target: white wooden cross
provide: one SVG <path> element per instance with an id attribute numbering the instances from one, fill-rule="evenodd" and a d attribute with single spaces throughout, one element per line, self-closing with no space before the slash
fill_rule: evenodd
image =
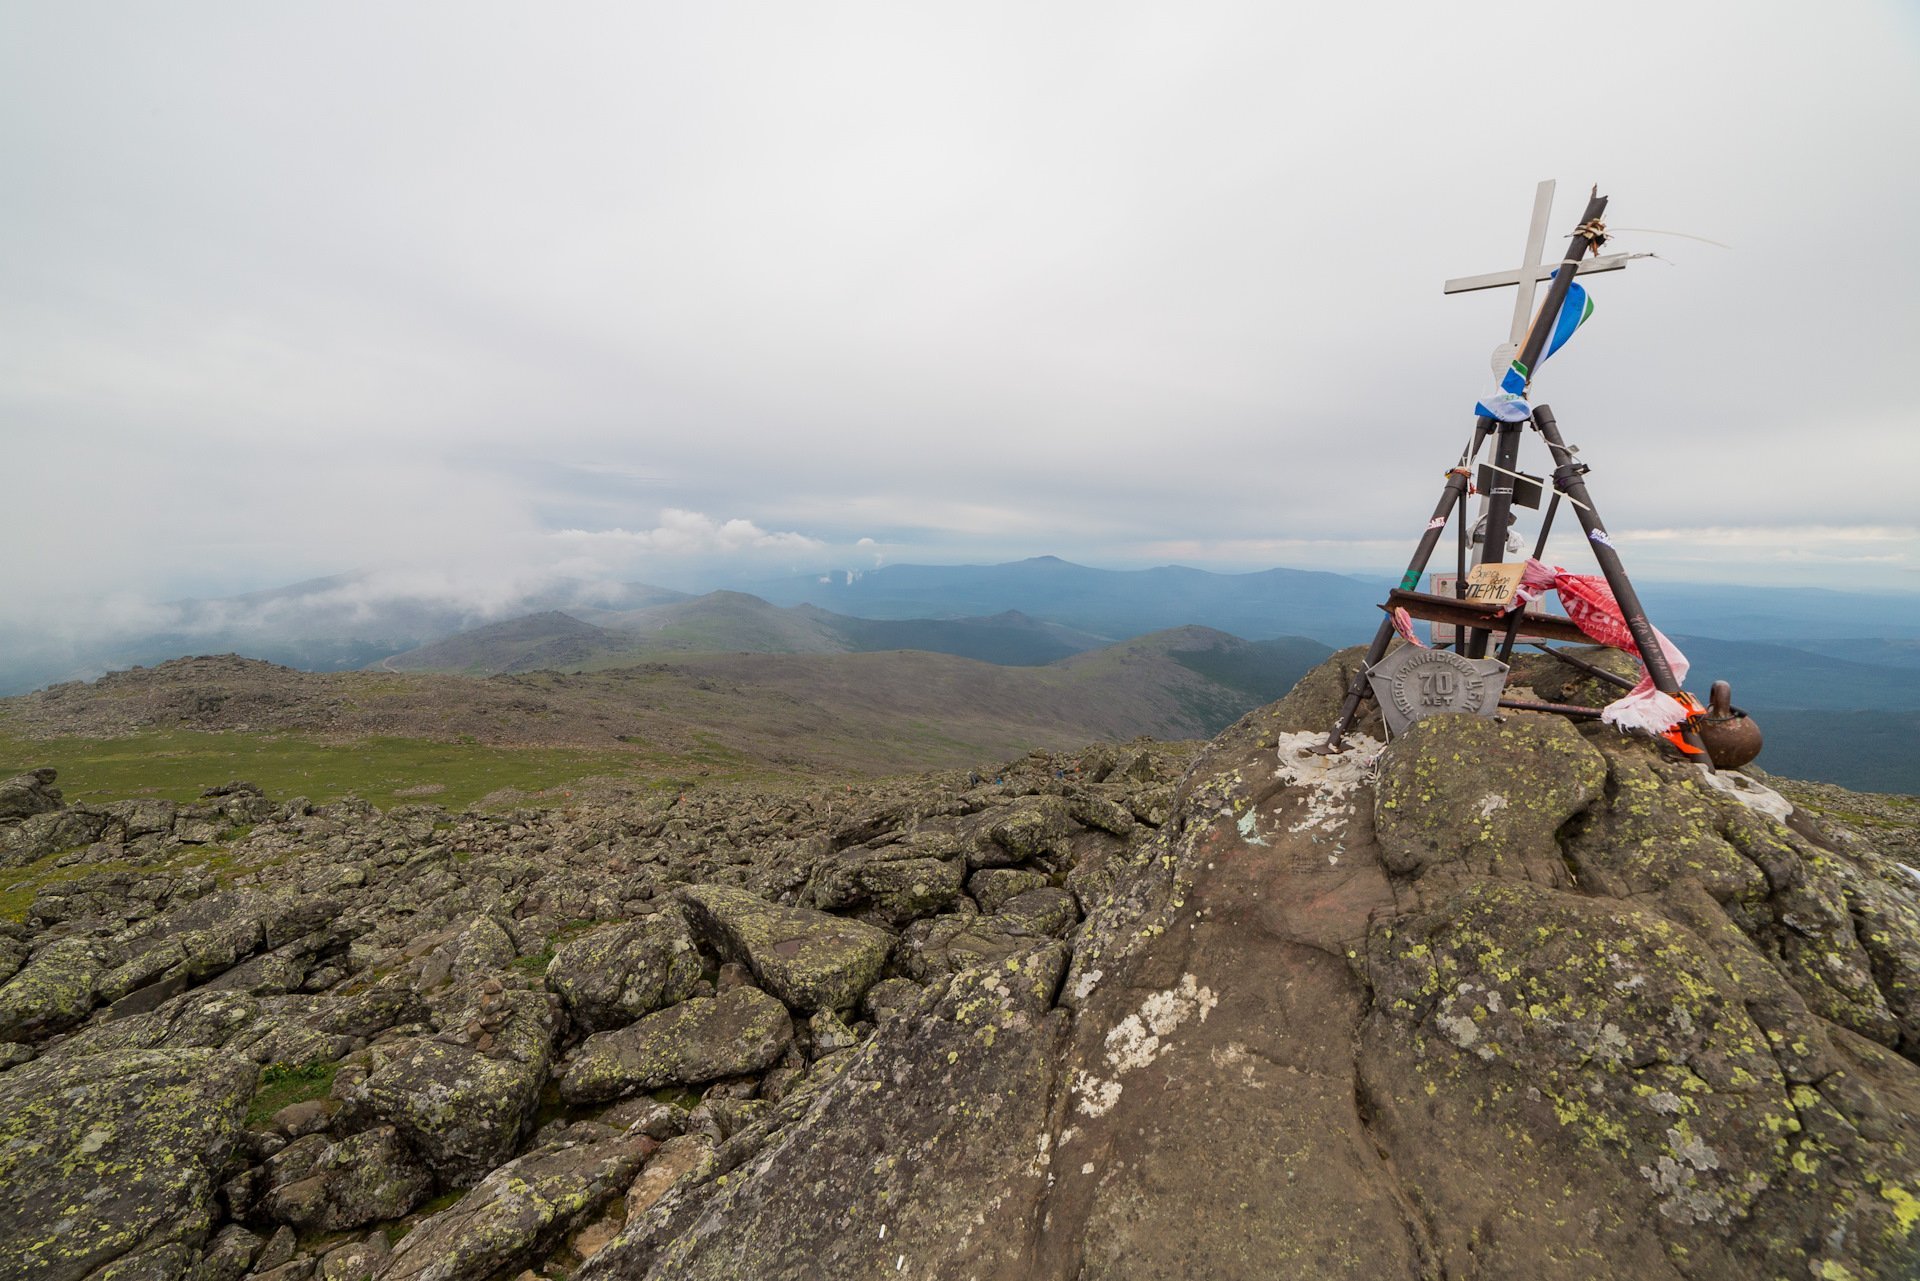
<path id="1" fill-rule="evenodd" d="M 1551 179 L 1538 184 L 1523 265 L 1517 269 L 1449 280 L 1444 283 L 1443 293 L 1452 294 L 1506 286 L 1518 286 L 1509 340 L 1516 352 L 1525 341 L 1534 315 L 1534 299 L 1537 286 L 1564 265 L 1562 261 L 1543 262 L 1541 258 L 1545 245 L 1556 183 Z M 1577 263 L 1576 275 L 1622 269 L 1636 254 L 1614 254 L 1584 258 Z"/>
<path id="2" fill-rule="evenodd" d="M 1522 267 L 1511 270 L 1448 280 L 1442 290 L 1447 295 L 1507 286 L 1517 286 L 1509 342 L 1494 349 L 1490 365 L 1497 379 L 1524 344 L 1533 321 L 1537 286 L 1566 264 L 1562 261 L 1543 262 L 1556 181 L 1549 179 L 1538 184 Z M 1583 258 L 1575 265 L 1575 275 L 1623 269 L 1631 259 L 1645 255 L 1624 253 Z M 1472 545 L 1472 563 L 1477 565 L 1487 558 L 1486 550 L 1476 538 Z M 1477 520 L 1486 520 L 1488 496 L 1481 494 Z"/>

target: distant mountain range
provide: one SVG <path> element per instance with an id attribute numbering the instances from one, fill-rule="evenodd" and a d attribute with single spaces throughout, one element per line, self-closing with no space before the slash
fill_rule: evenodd
<path id="1" fill-rule="evenodd" d="M 1006 666 L 927 651 L 681 654 L 585 672 L 535 671 L 480 679 L 429 672 L 300 672 L 232 656 L 185 659 L 0 701 L 0 759 L 14 771 L 30 767 L 44 738 L 215 731 L 463 741 L 495 746 L 587 748 L 632 755 L 637 769 L 709 760 L 749 771 L 886 773 L 991 764 L 1036 748 L 1073 749 L 1095 740 L 1206 738 L 1284 691 L 1329 651 L 1315 641 L 1248 642 L 1210 629 L 1191 627 L 1158 632 L 1039 666 Z M 566 628 L 542 624 L 543 635 L 564 639 Z"/>
<path id="2" fill-rule="evenodd" d="M 1386 583 L 1344 575 L 1284 568 L 1234 575 L 1173 566 L 1134 571 L 1101 570 L 1039 556 L 999 565 L 921 566 L 793 576 L 700 596 L 649 585 L 559 581 L 530 589 L 476 594 L 376 573 L 338 576 L 232 598 L 177 602 L 161 611 L 162 627 L 60 646 L 0 622 L 0 695 L 187 654 L 232 651 L 312 671 L 361 667 L 474 674 L 600 670 L 671 654 L 841 655 L 916 650 L 1020 668 L 1046 666 L 1142 635 L 1191 625 L 1219 632 L 1252 650 L 1221 650 L 1207 661 L 1260 687 L 1307 651 L 1363 642 L 1372 632 Z M 1905 714 L 1920 710 L 1920 594 L 1830 592 L 1816 589 L 1648 584 L 1643 592 L 1650 614 L 1694 659 L 1693 688 L 1728 678 L 1737 703 L 1760 716 L 1770 735 L 1768 762 L 1815 779 L 1920 792 L 1920 750 Z"/>
<path id="3" fill-rule="evenodd" d="M 1107 645 L 1108 639 L 1007 611 L 989 618 L 880 620 L 845 617 L 813 606 L 779 607 L 748 594 L 725 591 L 624 612 L 582 610 L 571 613 L 549 611 L 476 628 L 382 660 L 376 666 L 395 671 L 440 671 L 487 675 L 545 669 L 570 670 L 600 669 L 664 654 L 704 653 L 821 654 L 913 650 L 954 655 L 1006 666 L 1038 666 Z"/>
<path id="4" fill-rule="evenodd" d="M 1240 574 L 1222 574 L 1176 566 L 1130 571 L 1096 569 L 1047 556 L 988 566 L 893 566 L 862 573 L 839 572 L 754 583 L 750 590 L 770 602 L 785 605 L 811 604 L 845 615 L 873 619 L 980 617 L 1013 610 L 1113 640 L 1190 623 L 1258 639 L 1284 635 L 1305 636 L 1336 646 L 1363 640 L 1371 633 L 1382 594 L 1381 584 L 1333 573 L 1287 569 Z"/>

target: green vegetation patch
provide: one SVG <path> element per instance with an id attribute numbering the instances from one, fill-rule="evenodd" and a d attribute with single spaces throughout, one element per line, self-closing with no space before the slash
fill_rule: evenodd
<path id="1" fill-rule="evenodd" d="M 303 1064 L 270 1064 L 262 1070 L 247 1116 L 247 1126 L 258 1129 L 280 1110 L 293 1104 L 323 1097 L 331 1091 L 339 1064 L 326 1062 L 311 1062 Z"/>
<path id="2" fill-rule="evenodd" d="M 282 863 L 305 851 L 286 851 L 267 857 L 244 861 L 236 851 L 217 845 L 186 847 L 170 858 L 155 861 L 113 860 L 63 863 L 70 852 L 60 851 L 19 867 L 0 869 L 0 919 L 23 922 L 36 896 L 45 888 L 95 877 L 133 872 L 170 878 L 201 869 L 212 874 L 221 888 L 231 884 L 237 876 Z"/>
<path id="3" fill-rule="evenodd" d="M 277 800 L 302 795 L 320 804 L 353 794 L 384 808 L 422 800 L 457 810 L 471 807 L 489 794 L 510 787 L 522 793 L 561 791 L 592 777 L 656 775 L 659 763 L 637 752 L 538 747 L 501 747 L 410 738 L 370 738 L 341 743 L 288 735 L 178 730 L 146 733 L 115 739 L 69 738 L 34 740 L 0 733 L 0 778 L 45 765 L 59 770 L 58 785 L 69 802 L 97 803 L 134 796 L 158 797 L 183 802 L 198 798 L 205 788 L 238 778 L 252 781 Z"/>

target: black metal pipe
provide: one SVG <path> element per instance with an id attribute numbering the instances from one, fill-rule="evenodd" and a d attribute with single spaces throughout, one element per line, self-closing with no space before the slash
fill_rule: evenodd
<path id="1" fill-rule="evenodd" d="M 1656 689 L 1673 697 L 1684 693 L 1670 666 L 1642 604 L 1587 489 L 1584 478 L 1585 468 L 1576 463 L 1572 451 L 1566 446 L 1550 407 L 1544 404 L 1533 409 L 1533 420 L 1548 446 L 1556 466 L 1554 483 L 1573 503 L 1597 561 L 1617 603 Z M 1704 746 L 1689 726 L 1682 737 L 1706 759 Z"/>
<path id="2" fill-rule="evenodd" d="M 1544 644 L 1535 643 L 1533 647 L 1541 652 L 1549 655 L 1566 664 L 1619 688 L 1631 690 L 1637 683 L 1624 677 Z"/>
<path id="3" fill-rule="evenodd" d="M 1449 471 L 1443 493 L 1399 583 L 1400 590 L 1415 590 L 1456 503 L 1463 501 L 1468 486 L 1470 465 L 1479 452 L 1495 420 L 1480 415 L 1476 420 L 1472 442 L 1462 457 L 1461 466 Z M 1341 751 L 1343 734 L 1350 728 L 1368 688 L 1367 671 L 1383 658 L 1394 633 L 1393 619 L 1390 613 L 1380 624 L 1369 647 L 1366 659 L 1350 683 L 1339 714 L 1325 742 L 1317 750 L 1326 755 Z"/>
<path id="4" fill-rule="evenodd" d="M 1498 653 L 1498 660 L 1503 663 L 1509 663 L 1526 610 L 1523 606 L 1514 610 L 1507 624 Z M 1560 493 L 1556 490 L 1549 501 L 1532 554 L 1534 560 L 1542 559 L 1561 497 Z"/>
<path id="5" fill-rule="evenodd" d="M 1493 464 L 1494 468 L 1481 547 L 1481 563 L 1504 562 L 1508 529 L 1511 524 L 1514 479 L 1511 473 L 1517 470 L 1522 425 L 1501 423 L 1498 428 Z M 1476 659 L 1485 657 L 1490 631 L 1475 628 L 1470 630 L 1467 655 Z"/>
<path id="6" fill-rule="evenodd" d="M 1559 270 L 1549 282 L 1545 301 L 1537 312 L 1516 360 L 1524 377 L 1530 381 L 1553 330 L 1577 271 L 1577 264 L 1601 239 L 1593 227 L 1604 213 L 1609 199 L 1593 190 L 1578 227 L 1571 236 Z M 1483 562 L 1504 560 L 1507 536 L 1512 520 L 1513 477 L 1507 474 L 1517 470 L 1521 423 L 1501 423 L 1494 461 L 1497 471 L 1490 491 L 1486 525 L 1481 542 Z M 1484 657 L 1490 637 L 1488 630 L 1472 630 L 1467 653 L 1474 658 Z"/>
<path id="7" fill-rule="evenodd" d="M 1499 707 L 1509 709 L 1551 713 L 1583 719 L 1599 719 L 1602 714 L 1601 710 L 1577 705 L 1510 699 L 1502 699 L 1498 703 Z"/>
<path id="8" fill-rule="evenodd" d="M 1472 492 L 1470 483 L 1468 491 L 1457 505 L 1457 531 L 1456 572 L 1454 584 L 1455 599 L 1464 600 L 1467 586 L 1469 535 L 1468 497 Z M 1452 644 L 1454 651 L 1464 655 L 1468 639 L 1466 629 L 1456 624 Z"/>

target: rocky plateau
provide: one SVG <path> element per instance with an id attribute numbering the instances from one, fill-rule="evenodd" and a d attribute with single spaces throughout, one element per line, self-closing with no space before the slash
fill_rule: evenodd
<path id="1" fill-rule="evenodd" d="M 1101 1281 L 1189 1278 L 1910 1278 L 1920 1274 L 1920 882 L 1913 829 L 1861 797 L 1743 776 L 1710 777 L 1614 731 L 1536 715 L 1431 718 L 1387 744 L 1376 719 L 1341 757 L 1312 755 L 1357 656 L 1345 651 L 1207 745 L 1135 741 L 1025 756 L 998 769 L 775 792 L 718 787 L 649 800 L 491 813 L 273 797 L 237 780 L 185 805 L 151 799 L 68 805 L 51 769 L 0 781 L 0 879 L 33 872 L 38 893 L 0 932 L 0 1275 L 61 1281 L 432 1281 L 913 1277 Z M 1535 659 L 1515 675 L 1545 697 L 1595 705 L 1607 695 Z"/>

